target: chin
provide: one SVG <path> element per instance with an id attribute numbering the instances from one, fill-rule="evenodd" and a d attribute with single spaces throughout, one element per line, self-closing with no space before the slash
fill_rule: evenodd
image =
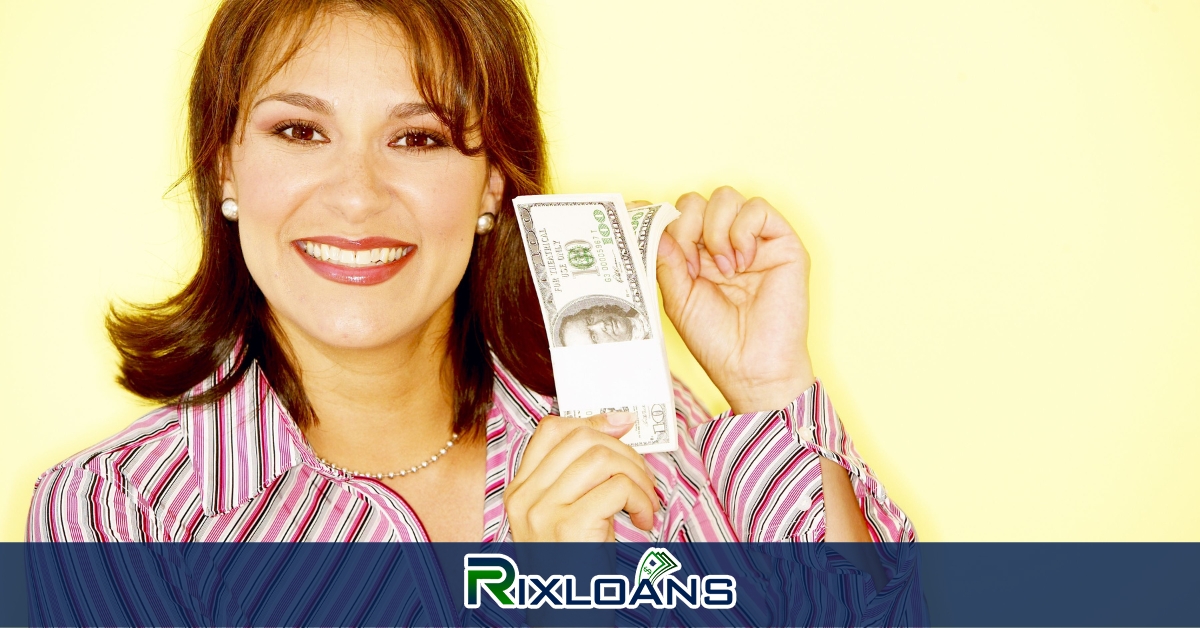
<path id="1" fill-rule="evenodd" d="M 419 338 L 427 334 L 431 325 L 439 327 L 450 323 L 453 301 L 453 286 L 445 299 L 422 297 L 427 291 L 411 285 L 406 294 L 398 295 L 393 291 L 369 290 L 375 294 L 366 294 L 363 288 L 350 288 L 347 294 L 323 295 L 319 298 L 288 299 L 284 304 L 274 303 L 268 296 L 268 302 L 287 335 L 299 335 L 315 345 L 346 350 L 374 350 Z"/>
<path id="2" fill-rule="evenodd" d="M 314 343 L 332 348 L 352 350 L 358 349 L 367 350 L 382 348 L 419 333 L 428 324 L 428 319 L 416 320 L 401 320 L 393 308 L 389 311 L 367 313 L 363 312 L 328 313 L 317 319 L 310 316 L 291 318 L 287 326 L 300 331 Z"/>
<path id="3" fill-rule="evenodd" d="M 400 321 L 393 317 L 382 320 L 375 318 L 359 318 L 343 319 L 336 322 L 329 335 L 322 339 L 329 345 L 347 349 L 373 349 L 383 347 L 420 332 L 427 321 Z"/>

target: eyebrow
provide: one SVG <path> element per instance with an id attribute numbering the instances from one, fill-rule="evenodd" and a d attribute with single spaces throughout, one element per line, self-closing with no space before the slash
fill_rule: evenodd
<path id="1" fill-rule="evenodd" d="M 252 109 L 254 109 L 264 102 L 269 101 L 277 101 L 282 102 L 303 108 L 326 115 L 332 115 L 332 105 L 327 101 L 311 95 L 293 92 L 286 92 L 284 93 L 278 93 L 267 96 L 254 103 Z"/>
<path id="2" fill-rule="evenodd" d="M 390 110 L 390 117 L 401 118 L 415 117 L 432 113 L 432 108 L 425 102 L 410 102 L 396 105 Z"/>
<path id="3" fill-rule="evenodd" d="M 311 111 L 325 115 L 333 115 L 333 106 L 327 101 L 318 97 L 307 94 L 294 92 L 284 92 L 267 96 L 254 103 L 252 109 L 267 101 L 278 101 L 307 109 Z M 396 105 L 390 110 L 389 115 L 396 118 L 404 118 L 415 117 L 432 113 L 432 108 L 426 102 L 410 102 Z"/>

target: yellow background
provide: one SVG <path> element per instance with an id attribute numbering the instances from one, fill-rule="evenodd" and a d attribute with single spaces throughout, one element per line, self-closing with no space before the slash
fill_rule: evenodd
<path id="1" fill-rule="evenodd" d="M 846 3 L 538 0 L 530 3 L 544 57 L 543 103 L 558 192 L 621 191 L 630 199 L 667 199 L 726 183 L 774 202 L 798 229 L 814 257 L 811 342 L 816 366 L 859 446 L 927 540 L 1200 540 L 1200 174 L 1200 2 L 1130 1 Z M 43 469 L 128 424 L 147 407 L 114 385 L 115 359 L 101 329 L 109 300 L 158 298 L 176 288 L 194 264 L 197 240 L 186 197 L 166 191 L 182 169 L 183 88 L 214 4 L 205 0 L 0 2 L 0 225 L 4 263 L 0 281 L 0 540 L 20 540 L 32 482 Z M 720 397 L 674 339 L 672 365 L 717 408 Z"/>

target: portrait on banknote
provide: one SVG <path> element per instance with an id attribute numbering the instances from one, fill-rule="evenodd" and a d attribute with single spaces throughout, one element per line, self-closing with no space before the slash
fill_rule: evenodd
<path id="1" fill-rule="evenodd" d="M 554 323 L 553 337 L 558 341 L 558 346 L 566 346 L 615 342 L 646 339 L 650 333 L 646 317 L 627 302 L 613 297 L 596 296 L 581 298 L 565 306 Z"/>

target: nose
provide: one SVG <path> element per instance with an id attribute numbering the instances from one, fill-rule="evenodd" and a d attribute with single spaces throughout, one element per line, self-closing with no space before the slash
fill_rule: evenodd
<path id="1" fill-rule="evenodd" d="M 587 322 L 587 328 L 599 336 L 609 336 L 608 332 L 606 328 L 605 322 L 602 318 L 597 320 L 591 320 Z"/>
<path id="2" fill-rule="evenodd" d="M 386 209 L 391 198 L 384 174 L 381 156 L 367 147 L 350 147 L 333 156 L 334 164 L 330 177 L 324 188 L 324 195 L 327 206 L 343 216 L 350 223 L 360 223 Z"/>

